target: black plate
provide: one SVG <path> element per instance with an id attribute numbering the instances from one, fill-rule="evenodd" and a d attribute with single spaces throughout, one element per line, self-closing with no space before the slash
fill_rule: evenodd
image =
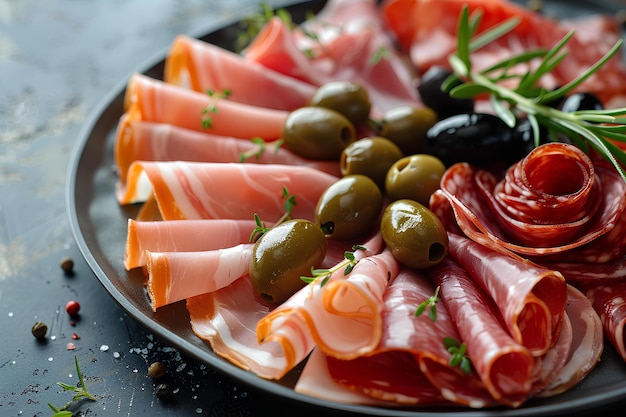
<path id="1" fill-rule="evenodd" d="M 127 219 L 135 215 L 136 208 L 119 206 L 114 197 L 116 177 L 113 170 L 112 150 L 115 128 L 122 113 L 122 105 L 127 79 L 123 81 L 105 98 L 82 129 L 72 156 L 67 178 L 67 205 L 71 228 L 79 248 L 101 284 L 128 314 L 150 331 L 190 356 L 241 382 L 286 400 L 299 402 L 322 409 L 374 416 L 411 416 L 416 417 L 433 416 L 448 417 L 564 415 L 591 409 L 616 402 L 626 397 L 626 365 L 611 346 L 607 345 L 601 362 L 583 382 L 569 392 L 553 398 L 530 401 L 521 408 L 513 410 L 426 410 L 386 409 L 367 406 L 356 406 L 325 401 L 297 393 L 293 389 L 298 370 L 294 371 L 278 382 L 264 380 L 222 359 L 213 353 L 210 347 L 193 334 L 184 302 L 160 308 L 155 314 L 150 308 L 143 285 L 144 277 L 138 269 L 127 273 L 123 266 Z M 617 2 L 578 2 L 563 3 L 545 2 L 549 12 L 571 15 L 592 11 L 609 12 L 617 10 Z M 231 48 L 239 29 L 235 21 L 221 23 L 220 27 L 211 27 L 197 37 L 226 48 Z M 307 12 L 316 12 L 324 5 L 324 0 L 315 0 L 307 3 L 292 4 L 288 8 L 295 20 L 303 20 Z M 137 71 L 161 80 L 166 51 L 161 51 L 156 58 Z"/>

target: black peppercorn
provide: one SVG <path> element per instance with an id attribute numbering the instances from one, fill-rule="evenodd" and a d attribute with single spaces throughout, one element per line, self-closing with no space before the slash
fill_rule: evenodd
<path id="1" fill-rule="evenodd" d="M 48 328 L 46 324 L 40 321 L 36 321 L 32 327 L 31 331 L 34 337 L 40 340 L 44 339 L 45 336 L 47 332 Z"/>
<path id="2" fill-rule="evenodd" d="M 169 399 L 172 397 L 173 393 L 172 387 L 168 384 L 158 384 L 155 389 L 155 393 L 157 397 L 159 399 L 164 401 Z"/>

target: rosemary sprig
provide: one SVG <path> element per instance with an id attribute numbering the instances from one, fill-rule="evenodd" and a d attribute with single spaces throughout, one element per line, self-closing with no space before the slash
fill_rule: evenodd
<path id="1" fill-rule="evenodd" d="M 52 417 L 69 417 L 73 416 L 73 412 L 69 411 L 68 409 L 73 403 L 82 399 L 87 399 L 92 401 L 96 401 L 96 397 L 87 391 L 83 376 L 79 366 L 77 357 L 75 355 L 75 364 L 80 386 L 76 386 L 59 382 L 56 383 L 65 391 L 73 391 L 75 394 L 71 401 L 65 405 L 58 408 L 49 403 L 48 405 L 54 413 Z"/>
<path id="2" fill-rule="evenodd" d="M 289 193 L 289 192 L 286 186 L 283 186 L 282 192 L 282 196 L 284 211 L 282 215 L 274 225 L 275 226 L 284 222 L 290 219 L 292 215 L 293 209 L 296 205 L 296 196 Z M 266 226 L 264 222 L 260 218 L 256 212 L 254 218 L 256 226 L 251 233 L 249 240 L 251 242 L 255 242 L 263 235 L 268 232 L 271 228 Z"/>
<path id="3" fill-rule="evenodd" d="M 540 125 L 547 129 L 551 138 L 558 140 L 559 135 L 564 135 L 586 151 L 591 147 L 612 164 L 626 182 L 626 153 L 609 140 L 626 142 L 626 116 L 626 108 L 565 113 L 547 104 L 563 98 L 606 64 L 617 52 L 623 43 L 620 39 L 602 58 L 573 80 L 551 92 L 537 85 L 538 81 L 557 67 L 566 57 L 567 53 L 564 48 L 574 35 L 574 31 L 569 32 L 553 48 L 528 51 L 504 60 L 482 71 L 474 71 L 471 59 L 471 53 L 507 34 L 521 22 L 518 17 L 512 18 L 484 32 L 479 36 L 475 36 L 481 17 L 480 12 L 471 15 L 466 5 L 460 14 L 457 31 L 457 50 L 448 58 L 454 73 L 441 87 L 455 98 L 472 98 L 482 94 L 488 94 L 495 113 L 508 125 L 513 127 L 519 114 L 525 114 L 533 127 L 535 147 L 540 144 Z M 539 59 L 539 64 L 521 74 L 508 71 L 519 64 Z M 517 85 L 509 88 L 501 83 L 506 80 L 508 84 L 517 80 Z"/>
<path id="4" fill-rule="evenodd" d="M 232 91 L 228 89 L 225 89 L 220 92 L 216 92 L 210 89 L 207 92 L 208 96 L 212 99 L 210 104 L 205 107 L 201 111 L 203 115 L 202 122 L 202 126 L 205 130 L 212 127 L 212 121 L 211 114 L 218 114 L 217 99 L 225 99 L 229 97 L 232 93 Z"/>
<path id="5" fill-rule="evenodd" d="M 327 269 L 319 269 L 311 268 L 311 276 L 301 276 L 302 281 L 308 284 L 316 281 L 321 280 L 320 286 L 324 287 L 333 273 L 342 269 L 344 276 L 348 275 L 358 263 L 354 252 L 357 250 L 367 250 L 363 245 L 354 245 L 351 251 L 346 251 L 344 254 L 344 260 L 331 268 Z"/>
<path id="6" fill-rule="evenodd" d="M 425 312 L 428 308 L 428 315 L 432 322 L 436 321 L 437 315 L 436 304 L 440 301 L 439 292 L 441 287 L 437 286 L 434 295 L 428 298 L 419 305 L 418 306 L 414 314 L 415 318 L 419 316 Z"/>
<path id="7" fill-rule="evenodd" d="M 452 337 L 445 337 L 443 340 L 444 345 L 448 351 L 451 355 L 449 362 L 450 366 L 459 366 L 462 371 L 466 374 L 471 374 L 471 362 L 469 358 L 466 354 L 466 343 L 464 342 L 460 344 Z"/>

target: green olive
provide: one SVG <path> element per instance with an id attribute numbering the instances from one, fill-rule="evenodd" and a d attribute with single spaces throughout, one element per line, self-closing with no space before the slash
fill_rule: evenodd
<path id="1" fill-rule="evenodd" d="M 283 128 L 282 138 L 286 147 L 290 150 L 304 157 L 325 160 L 337 160 L 345 147 L 355 140 L 356 134 L 354 126 L 345 116 L 331 109 L 314 106 L 307 106 L 295 110 L 288 115 Z"/>
<path id="2" fill-rule="evenodd" d="M 382 194 L 379 188 L 369 177 L 362 175 L 349 175 L 340 179 L 327 188 L 320 197 L 315 212 L 316 224 L 320 227 L 327 237 L 339 240 L 349 240 L 362 236 L 371 231 L 373 226 L 377 223 L 382 207 Z"/>
<path id="3" fill-rule="evenodd" d="M 423 146 L 426 134 L 429 128 L 433 126 L 438 120 L 437 115 L 432 109 L 426 107 L 418 108 L 409 105 L 392 108 L 385 112 L 380 122 L 380 126 L 378 134 L 391 140 L 398 145 L 405 155 L 409 155 L 423 152 Z"/>
<path id="4" fill-rule="evenodd" d="M 310 106 L 319 106 L 329 108 L 339 112 L 345 116 L 356 126 L 363 124 L 368 120 L 371 108 L 371 104 L 367 91 L 360 85 L 347 81 L 333 81 L 325 84 L 319 87 L 310 100 Z"/>
<path id="5" fill-rule="evenodd" d="M 284 301 L 304 286 L 301 276 L 309 276 L 312 268 L 318 268 L 325 256 L 326 250 L 326 240 L 322 231 L 310 221 L 298 219 L 296 220 L 289 220 L 274 227 L 264 234 L 254 245 L 249 274 L 254 287 L 263 300 L 273 303 L 280 303 Z"/>
<path id="6" fill-rule="evenodd" d="M 387 173 L 393 164 L 403 156 L 401 150 L 391 141 L 385 138 L 379 137 L 367 137 L 358 140 L 347 146 L 343 151 L 340 158 L 340 169 L 343 176 L 348 175 L 361 174 L 370 177 L 383 191 L 385 186 L 385 180 Z"/>
<path id="7" fill-rule="evenodd" d="M 394 163 L 388 171 L 386 176 L 385 187 L 386 193 L 390 200 L 409 199 L 414 200 L 429 207 L 430 195 L 439 188 L 441 179 L 446 169 L 442 161 L 433 156 L 425 154 L 417 154 L 409 156 L 403 158 Z"/>
<path id="8" fill-rule="evenodd" d="M 398 261 L 407 267 L 417 269 L 427 268 L 436 265 L 446 256 L 448 249 L 448 237 L 445 229 L 439 218 L 426 207 L 412 200 L 403 199 L 392 202 L 384 211 L 381 221 L 381 234 L 386 244 Z"/>

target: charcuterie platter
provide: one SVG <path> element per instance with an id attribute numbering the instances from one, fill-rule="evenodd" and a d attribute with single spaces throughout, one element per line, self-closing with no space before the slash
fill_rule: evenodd
<path id="1" fill-rule="evenodd" d="M 317 407 L 362 415 L 411 416 L 486 416 L 563 415 L 596 408 L 616 402 L 626 395 L 626 364 L 609 342 L 605 343 L 601 359 L 581 382 L 563 393 L 545 398 L 531 398 L 522 405 L 514 408 L 492 405 L 481 409 L 448 405 L 432 407 L 401 404 L 387 407 L 379 403 L 352 403 L 330 400 L 300 392 L 294 388 L 306 364 L 306 360 L 276 378 L 261 377 L 234 364 L 215 353 L 210 344 L 198 337 L 199 330 L 190 325 L 190 313 L 195 315 L 194 304 L 186 304 L 180 295 L 178 302 L 164 302 L 160 304 L 154 288 L 146 288 L 146 276 L 141 268 L 129 268 L 125 254 L 129 220 L 145 214 L 145 207 L 135 203 L 132 196 L 123 204 L 125 190 L 120 185 L 119 172 L 112 168 L 121 163 L 116 158 L 119 124 L 128 100 L 129 80 L 123 80 L 118 87 L 102 100 L 102 104 L 86 123 L 76 146 L 68 176 L 68 208 L 72 228 L 81 251 L 103 286 L 128 314 L 156 335 L 169 342 L 185 353 L 242 382 L 284 399 L 293 400 Z M 573 8 L 571 3 L 547 2 L 545 12 L 573 17 L 592 12 L 611 13 L 617 11 L 617 4 L 576 2 Z M 196 37 L 201 41 L 232 50 L 242 29 L 238 22 L 225 22 L 221 28 L 211 28 Z M 164 78 L 166 50 L 134 74 L 132 89 L 137 88 L 148 79 L 160 80 Z M 302 21 L 311 13 L 318 13 L 326 5 L 321 0 L 285 6 L 294 21 Z M 221 116 L 228 112 L 225 102 L 227 97 L 220 97 L 209 122 L 219 125 Z M 330 180 L 325 173 L 315 180 L 318 187 Z M 281 116 L 276 111 L 262 114 L 263 120 Z M 262 136 L 272 136 L 271 127 Z M 226 207 L 227 212 L 235 212 L 236 208 Z M 250 137 L 255 134 L 246 132 L 243 136 Z"/>

